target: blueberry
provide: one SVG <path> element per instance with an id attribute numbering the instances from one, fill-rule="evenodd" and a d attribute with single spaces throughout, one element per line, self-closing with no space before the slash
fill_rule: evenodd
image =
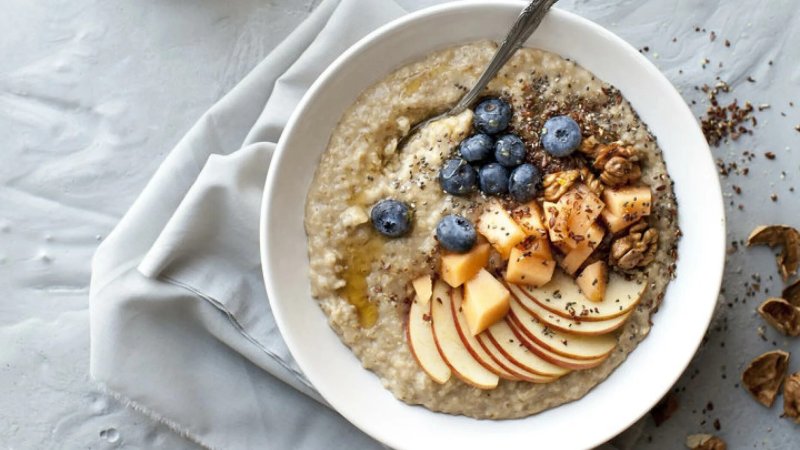
<path id="1" fill-rule="evenodd" d="M 508 192 L 509 178 L 509 174 L 508 169 L 497 163 L 489 163 L 480 168 L 479 172 L 480 188 L 482 192 L 488 195 L 496 195 Z"/>
<path id="2" fill-rule="evenodd" d="M 512 114 L 511 104 L 499 98 L 490 98 L 483 101 L 477 105 L 474 111 L 473 124 L 478 131 L 488 134 L 496 134 L 505 130 L 508 126 L 510 122 Z"/>
<path id="3" fill-rule="evenodd" d="M 495 146 L 495 158 L 497 162 L 506 167 L 512 168 L 517 166 L 523 163 L 526 153 L 525 145 L 522 140 L 515 134 L 506 134 L 497 139 Z"/>
<path id="4" fill-rule="evenodd" d="M 444 162 L 439 174 L 439 181 L 442 188 L 445 192 L 454 195 L 464 195 L 472 192 L 476 189 L 477 183 L 477 175 L 475 169 L 463 159 L 451 159 Z"/>
<path id="5" fill-rule="evenodd" d="M 542 179 L 540 171 L 533 165 L 527 163 L 519 166 L 512 171 L 509 179 L 508 188 L 511 195 L 516 201 L 522 203 L 527 202 L 533 199 L 537 193 L 538 185 Z"/>
<path id="6" fill-rule="evenodd" d="M 542 132 L 541 143 L 545 150 L 553 156 L 558 157 L 565 157 L 572 153 L 581 143 L 582 137 L 579 125 L 570 116 L 554 116 L 546 121 Z"/>
<path id="7" fill-rule="evenodd" d="M 494 142 L 493 138 L 485 134 L 476 134 L 462 141 L 460 145 L 460 153 L 462 158 L 470 162 L 477 162 L 484 161 L 490 158 L 494 147 Z"/>
<path id="8" fill-rule="evenodd" d="M 465 253 L 472 249 L 476 242 L 477 236 L 474 225 L 467 219 L 458 215 L 447 215 L 441 219 L 436 228 L 436 237 L 442 247 L 448 250 L 459 253 Z"/>
<path id="9" fill-rule="evenodd" d="M 412 214 L 410 208 L 405 203 L 391 199 L 384 199 L 377 203 L 371 210 L 371 219 L 373 227 L 380 233 L 388 237 L 399 237 L 405 235 L 410 231 L 411 227 Z"/>

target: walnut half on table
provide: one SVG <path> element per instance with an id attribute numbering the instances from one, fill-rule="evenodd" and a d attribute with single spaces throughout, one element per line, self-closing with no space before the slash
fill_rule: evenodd
<path id="1" fill-rule="evenodd" d="M 694 434 L 688 436 L 686 440 L 686 446 L 692 450 L 726 450 L 727 446 L 725 442 L 718 437 L 708 434 Z"/>
<path id="2" fill-rule="evenodd" d="M 795 423 L 800 424 L 800 372 L 796 372 L 788 377 L 785 382 L 783 396 L 784 394 L 784 408 L 783 417 L 787 417 L 793 419 Z"/>
<path id="3" fill-rule="evenodd" d="M 789 353 L 779 350 L 773 350 L 765 353 L 759 356 L 752 361 L 742 374 L 742 381 L 743 385 L 754 397 L 757 401 L 766 407 L 771 407 L 785 377 L 788 366 Z"/>

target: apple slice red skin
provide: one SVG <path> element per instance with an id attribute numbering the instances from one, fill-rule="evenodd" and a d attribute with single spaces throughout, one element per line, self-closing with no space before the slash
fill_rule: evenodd
<path id="1" fill-rule="evenodd" d="M 501 370 L 501 371 L 485 362 L 483 357 L 477 353 L 471 344 L 464 330 L 462 329 L 461 324 L 457 316 L 458 312 L 453 297 L 455 291 L 451 289 L 451 309 L 458 334 L 470 354 L 482 365 L 488 370 L 493 372 L 503 379 L 510 381 L 521 381 L 519 380 L 529 381 L 514 373 L 506 369 L 503 364 L 501 364 L 485 349 L 483 349 Z M 480 342 L 477 343 L 481 346 Z"/>
<path id="2" fill-rule="evenodd" d="M 484 332 L 477 336 L 478 342 L 495 362 L 504 369 L 518 377 L 523 381 L 539 384 L 551 383 L 560 377 L 552 377 L 534 373 L 516 364 L 505 356 L 494 342 L 488 337 L 488 333 Z M 500 353 L 506 361 L 499 360 L 495 353 L 496 352 Z"/>
<path id="3" fill-rule="evenodd" d="M 586 336 L 596 336 L 613 332 L 624 326 L 630 316 L 634 312 L 632 310 L 620 316 L 609 319 L 607 321 L 617 321 L 614 325 L 603 329 L 589 332 L 576 328 L 572 328 L 559 323 L 555 321 L 542 316 L 539 311 L 534 311 L 523 299 L 519 299 L 517 295 L 513 289 L 509 288 L 511 295 L 511 300 L 517 302 L 522 308 L 542 322 L 546 324 L 550 327 L 561 332 L 569 333 Z M 552 314 L 565 321 L 581 322 L 585 323 L 590 322 L 598 323 L 603 321 L 589 321 L 579 320 L 574 317 L 566 317 L 562 315 L 556 314 L 540 305 L 541 304 L 527 296 L 528 301 L 535 303 L 540 308 L 546 311 L 547 313 Z M 623 317 L 625 317 L 621 320 L 617 320 Z"/>
<path id="4" fill-rule="evenodd" d="M 590 369 L 598 366 L 607 359 L 611 352 L 597 359 L 585 360 L 581 360 L 565 357 L 546 350 L 536 344 L 524 333 L 515 318 L 509 317 L 507 321 L 515 335 L 520 341 L 524 345 L 533 353 L 552 364 L 568 369 L 577 370 L 581 370 Z"/>

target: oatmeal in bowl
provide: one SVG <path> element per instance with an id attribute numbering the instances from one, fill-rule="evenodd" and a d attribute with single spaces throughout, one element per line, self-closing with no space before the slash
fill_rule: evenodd
<path id="1" fill-rule="evenodd" d="M 528 416 L 580 398 L 605 379 L 649 333 L 655 313 L 675 272 L 679 231 L 674 187 L 656 139 L 620 92 L 571 60 L 536 48 L 521 48 L 497 75 L 473 109 L 428 124 L 401 146 L 412 125 L 451 107 L 476 80 L 494 52 L 497 44 L 483 39 L 437 51 L 396 70 L 364 91 L 339 119 L 317 166 L 304 208 L 311 292 L 339 337 L 399 400 L 436 411 L 479 418 L 503 419 Z"/>

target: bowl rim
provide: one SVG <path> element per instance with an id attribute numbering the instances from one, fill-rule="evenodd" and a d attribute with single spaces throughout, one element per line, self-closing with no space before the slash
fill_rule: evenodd
<path id="1" fill-rule="evenodd" d="M 317 374 L 309 374 L 305 369 L 305 356 L 298 357 L 297 344 L 287 331 L 289 325 L 284 321 L 282 304 L 277 301 L 274 285 L 277 281 L 274 277 L 270 262 L 271 248 L 267 234 L 267 224 L 272 206 L 273 193 L 276 189 L 278 178 L 276 174 L 286 154 L 284 143 L 301 118 L 306 107 L 322 90 L 329 79 L 355 56 L 371 45 L 376 38 L 421 19 L 457 10 L 492 5 L 500 7 L 524 7 L 528 2 L 521 0 L 463 0 L 458 2 L 448 2 L 414 11 L 379 27 L 356 42 L 332 62 L 312 84 L 290 116 L 276 147 L 267 175 L 261 207 L 259 232 L 262 269 L 267 292 L 276 323 L 287 346 L 303 372 L 313 384 Z M 685 101 L 672 84 L 659 69 L 630 44 L 615 34 L 590 20 L 559 8 L 553 8 L 550 14 L 584 28 L 615 46 L 621 48 L 638 60 L 638 64 L 660 83 L 669 87 L 668 92 L 674 101 L 676 96 L 683 106 L 683 112 L 694 116 Z M 716 247 L 715 270 L 707 271 L 707 279 L 718 295 L 724 273 L 726 230 L 726 220 L 720 182 L 714 171 L 714 177 L 708 180 L 707 197 L 716 201 L 709 205 L 719 226 Z M 682 375 L 695 355 L 702 341 L 702 335 L 679 361 L 680 371 L 676 371 L 669 385 L 663 387 L 656 400 L 647 408 L 630 419 L 607 431 L 606 436 L 601 436 L 595 445 L 608 441 L 635 423 L 662 397 L 666 394 Z M 371 426 L 330 400 L 325 393 L 320 391 L 320 395 L 330 404 L 332 408 L 361 430 L 375 439 L 394 448 L 404 448 L 404 443 L 382 436 L 375 427 Z M 717 302 L 708 301 L 705 309 L 697 312 L 708 330 Z M 704 138 L 702 145 L 709 166 L 714 167 L 713 156 Z M 693 131 L 701 133 L 699 125 L 695 119 Z M 580 402 L 581 398 L 569 403 Z M 529 419 L 536 415 L 521 419 Z"/>

